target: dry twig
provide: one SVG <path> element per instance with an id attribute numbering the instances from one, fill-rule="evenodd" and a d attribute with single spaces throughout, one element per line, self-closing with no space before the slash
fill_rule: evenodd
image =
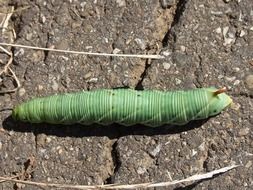
<path id="1" fill-rule="evenodd" d="M 11 76 L 14 80 L 16 84 L 16 87 L 13 89 L 8 90 L 0 91 L 0 94 L 15 92 L 20 86 L 20 83 L 15 73 L 10 67 L 10 66 L 13 61 L 13 53 L 4 48 L 0 46 L 0 50 L 1 50 L 9 56 L 9 58 L 8 62 L 4 65 L 3 70 L 0 71 L 0 76 L 4 74 L 12 73 L 11 74 Z M 2 35 L 6 34 L 5 33 L 5 31 L 8 27 L 9 20 L 14 12 L 14 8 L 15 7 L 11 6 L 9 11 L 8 11 L 5 13 L 0 13 L 4 15 L 4 19 L 0 22 L 0 26 L 2 29 Z M 13 41 L 13 39 L 9 39 L 12 41 Z M 15 34 L 15 30 L 14 33 L 12 34 Z"/>
<path id="2" fill-rule="evenodd" d="M 14 6 L 10 6 L 9 8 L 11 9 L 5 13 L 1 13 L 0 14 L 3 14 L 4 17 L 0 24 L 0 27 L 2 28 L 2 32 L 3 34 L 8 27 L 8 25 L 9 19 L 10 19 L 12 15 L 14 10 Z"/>
<path id="3" fill-rule="evenodd" d="M 140 58 L 156 59 L 160 59 L 164 58 L 163 56 L 159 55 L 146 55 L 126 54 L 114 54 L 104 53 L 86 52 L 79 51 L 65 50 L 60 49 L 46 48 L 38 47 L 34 46 L 30 46 L 17 44 L 4 43 L 0 43 L 0 45 L 5 46 L 17 47 L 31 49 L 37 50 L 50 51 L 64 53 L 80 54 L 85 55 L 103 56 L 120 57 Z"/>
<path id="4" fill-rule="evenodd" d="M 12 53 L 8 52 L 8 54 L 10 57 L 7 63 L 4 67 L 3 70 L 0 71 L 0 77 L 3 73 L 7 73 L 8 71 L 8 69 L 13 60 L 13 56 Z M 6 49 L 5 51 L 7 51 Z"/>
<path id="5" fill-rule="evenodd" d="M 18 178 L 21 176 L 19 175 L 14 175 L 16 176 L 9 177 L 9 179 L 13 179 Z M 0 180 L 0 183 L 6 182 L 8 180 Z"/>
<path id="6" fill-rule="evenodd" d="M 2 180 L 30 185 L 41 187 L 56 188 L 77 189 L 81 190 L 94 189 L 106 189 L 110 190 L 115 189 L 129 189 L 144 188 L 161 187 L 172 186 L 170 185 L 180 184 L 188 182 L 192 182 L 207 179 L 209 179 L 215 176 L 215 175 L 224 173 L 239 166 L 240 165 L 233 165 L 226 167 L 212 171 L 207 173 L 194 175 L 189 177 L 185 179 L 166 182 L 152 183 L 153 182 L 137 184 L 121 185 L 114 184 L 102 185 L 70 185 L 66 184 L 50 183 L 36 182 L 30 181 L 18 180 L 6 177 L 0 177 L 0 180 Z"/>
<path id="7" fill-rule="evenodd" d="M 10 68 L 10 64 L 11 64 L 13 60 L 13 56 L 12 52 L 8 52 L 6 49 L 5 51 L 7 51 L 9 56 L 10 56 L 10 57 L 7 63 L 4 67 L 2 71 L 0 71 L 0 76 L 5 73 L 6 75 L 8 72 L 8 70 L 11 74 L 11 75 L 13 78 L 16 84 L 16 87 L 13 89 L 0 91 L 0 94 L 15 92 L 21 85 L 20 86 L 20 82 L 17 77 L 14 71 Z"/>

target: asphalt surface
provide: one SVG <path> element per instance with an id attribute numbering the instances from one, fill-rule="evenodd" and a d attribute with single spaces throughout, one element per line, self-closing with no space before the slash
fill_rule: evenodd
<path id="1" fill-rule="evenodd" d="M 135 58 L 118 58 L 65 54 L 20 48 L 9 48 L 15 55 L 11 67 L 21 82 L 21 88 L 15 93 L 5 93 L 0 95 L 0 108 L 9 108 L 33 97 L 39 97 L 59 93 L 105 88 L 115 88 L 128 87 L 140 90 L 147 89 L 171 90 L 215 86 L 228 88 L 228 93 L 235 102 L 232 106 L 217 116 L 201 122 L 194 122 L 182 127 L 163 126 L 158 128 L 150 128 L 142 126 L 124 127 L 118 125 L 108 126 L 58 126 L 42 124 L 38 125 L 15 122 L 9 117 L 11 113 L 7 111 L 0 111 L 0 176 L 20 175 L 19 179 L 47 182 L 90 185 L 115 183 L 126 184 L 167 181 L 181 179 L 196 174 L 210 171 L 233 164 L 239 164 L 243 166 L 211 179 L 192 184 L 183 184 L 168 188 L 162 187 L 156 189 L 253 189 L 253 135 L 252 131 L 253 121 L 253 12 L 253 0 L 226 0 L 200 1 L 196 0 L 160 1 L 150 0 L 130 1 L 126 0 L 70 1 L 51 0 L 45 1 L 12 0 L 4 2 L 0 1 L 2 12 L 6 7 L 13 6 L 19 10 L 12 15 L 9 25 L 16 31 L 16 38 L 7 35 L 1 37 L 1 41 L 10 42 L 11 37 L 18 44 L 74 50 L 110 53 L 145 54 L 160 54 L 166 58 L 159 60 L 151 60 Z M 1 189 L 40 189 L 36 187 L 5 182 L 0 184 Z M 15 86 L 11 77 L 2 74 L 0 82 L 1 91 Z M 3 63 L 8 60 L 8 56 L 1 52 L 0 57 Z"/>

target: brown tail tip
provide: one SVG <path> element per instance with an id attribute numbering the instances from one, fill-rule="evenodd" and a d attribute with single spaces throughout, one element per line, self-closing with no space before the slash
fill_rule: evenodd
<path id="1" fill-rule="evenodd" d="M 215 91 L 214 94 L 215 96 L 219 94 L 223 93 L 227 91 L 227 89 L 228 88 L 225 87 L 221 88 Z"/>

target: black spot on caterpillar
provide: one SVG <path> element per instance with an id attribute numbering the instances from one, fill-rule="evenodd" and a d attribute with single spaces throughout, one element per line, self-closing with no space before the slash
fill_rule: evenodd
<path id="1" fill-rule="evenodd" d="M 44 122 L 54 124 L 71 124 L 78 123 L 86 125 L 94 123 L 105 125 L 116 123 L 127 126 L 137 124 L 141 124 L 154 127 L 166 124 L 184 125 L 185 124 L 192 120 L 204 119 L 218 114 L 229 105 L 231 104 L 232 100 L 225 92 L 225 88 L 220 89 L 212 88 L 200 88 L 198 89 L 183 91 L 160 91 L 154 90 L 140 91 L 129 89 L 119 89 L 113 90 L 105 89 L 90 91 L 84 91 L 76 93 L 71 93 L 60 95 L 55 95 L 47 97 L 33 99 L 14 108 L 12 115 L 14 119 L 34 123 L 40 123 Z"/>

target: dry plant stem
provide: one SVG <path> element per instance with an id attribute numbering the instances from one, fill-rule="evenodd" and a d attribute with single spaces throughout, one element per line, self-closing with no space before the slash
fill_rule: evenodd
<path id="1" fill-rule="evenodd" d="M 23 175 L 25 174 L 23 173 L 16 175 L 8 178 L 12 179 L 19 178 Z M 8 180 L 0 180 L 0 183 L 6 182 Z M 32 172 L 36 171 L 34 170 L 30 171 Z"/>
<path id="2" fill-rule="evenodd" d="M 1 46 L 0 45 L 0 49 L 8 55 L 11 56 L 12 54 L 4 48 Z"/>
<path id="3" fill-rule="evenodd" d="M 0 45 L 5 46 L 17 47 L 31 49 L 37 50 L 50 51 L 64 53 L 80 54 L 85 55 L 103 56 L 120 57 L 140 58 L 156 59 L 160 59 L 164 58 L 163 56 L 159 55 L 144 55 L 126 54 L 116 54 L 102 53 L 88 52 L 76 51 L 68 50 L 56 49 L 50 48 L 46 48 L 31 46 L 16 44 L 4 43 L 0 43 Z"/>
<path id="4" fill-rule="evenodd" d="M 13 60 L 13 56 L 14 55 L 10 54 L 10 57 L 6 65 L 5 65 L 3 70 L 1 71 L 0 72 L 0 77 L 3 73 L 7 73 L 8 71 L 8 69 Z"/>
<path id="5" fill-rule="evenodd" d="M 4 65 L 4 67 L 2 71 L 0 71 L 0 76 L 5 73 L 6 75 L 9 71 L 11 73 L 17 85 L 17 87 L 13 89 L 10 90 L 0 91 L 0 94 L 14 92 L 20 87 L 20 83 L 15 73 L 10 67 L 10 66 L 13 61 L 13 53 L 0 46 L 0 50 L 1 50 L 5 53 L 10 57 L 6 65 Z M 0 13 L 1 14 L 5 14 L 5 16 L 2 22 L 0 24 L 1 29 L 2 27 L 2 32 L 1 30 L 3 37 L 5 32 L 8 27 L 8 24 L 11 17 L 14 11 L 14 6 L 9 6 L 10 10 L 6 13 Z M 15 35 L 15 31 L 13 28 L 12 32 L 13 30 L 14 37 Z M 12 41 L 13 41 L 13 38 L 9 39 Z"/>
<path id="6" fill-rule="evenodd" d="M 3 180 L 8 181 L 30 185 L 41 187 L 56 188 L 77 189 L 81 190 L 96 189 L 128 189 L 145 188 L 158 187 L 162 187 L 189 182 L 200 181 L 198 180 L 208 179 L 214 177 L 214 175 L 221 174 L 226 172 L 239 166 L 240 165 L 232 165 L 227 167 L 226 167 L 212 171 L 207 173 L 194 175 L 189 177 L 185 179 L 172 181 L 167 182 L 153 183 L 143 183 L 139 184 L 121 185 L 114 184 L 102 185 L 94 185 L 90 186 L 86 185 L 74 185 L 62 184 L 52 183 L 34 182 L 30 181 L 18 180 L 6 177 L 0 177 L 0 180 Z"/>
<path id="7" fill-rule="evenodd" d="M 13 59 L 13 54 L 7 51 L 7 50 L 3 51 L 8 54 L 9 56 L 10 54 L 10 57 L 6 65 L 5 65 L 3 70 L 1 71 L 0 72 L 0 76 L 4 73 L 8 73 L 8 71 L 10 72 L 15 81 L 17 85 L 16 88 L 9 90 L 0 91 L 0 94 L 15 92 L 21 85 L 20 86 L 20 82 L 17 77 L 14 71 L 10 68 L 10 64 L 12 63 Z"/>
<path id="8" fill-rule="evenodd" d="M 14 179 L 20 177 L 18 176 L 12 176 L 14 177 L 9 177 L 10 179 Z M 0 180 L 0 183 L 6 182 L 8 180 Z"/>
<path id="9" fill-rule="evenodd" d="M 17 77 L 14 71 L 10 68 L 7 69 L 11 72 L 12 76 L 14 79 L 17 85 L 14 89 L 8 90 L 0 91 L 0 94 L 11 93 L 17 91 L 20 87 L 21 86 L 20 82 Z"/>
<path id="10" fill-rule="evenodd" d="M 8 24 L 9 20 L 11 17 L 13 13 L 14 9 L 13 5 L 12 7 L 11 5 L 10 9 L 11 10 L 6 13 L 2 13 L 5 14 L 5 19 L 3 19 L 3 20 L 0 24 L 0 25 L 2 29 L 2 32 L 3 34 L 8 27 Z"/>

